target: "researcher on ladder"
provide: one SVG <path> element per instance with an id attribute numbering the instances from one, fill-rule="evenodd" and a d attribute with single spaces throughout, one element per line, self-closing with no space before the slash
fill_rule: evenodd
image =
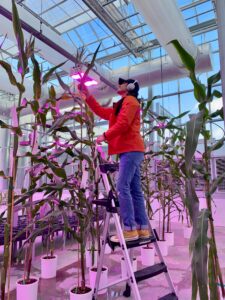
<path id="1" fill-rule="evenodd" d="M 118 83 L 118 88 L 117 92 L 122 98 L 110 108 L 102 107 L 96 100 L 93 95 L 89 94 L 88 90 L 84 85 L 78 87 L 86 98 L 86 102 L 93 112 L 101 118 L 109 121 L 109 129 L 102 135 L 98 137 L 96 142 L 100 144 L 105 141 L 108 145 L 108 154 L 113 155 L 118 154 L 120 159 L 119 168 L 119 172 L 117 184 L 117 190 L 119 201 L 121 215 L 124 227 L 123 235 L 126 241 L 136 240 L 140 238 L 149 238 L 151 234 L 149 230 L 147 213 L 146 213 L 144 200 L 141 183 L 140 169 L 141 163 L 144 158 L 144 142 L 140 133 L 140 103 L 138 99 L 139 85 L 137 81 L 133 79 L 126 79 L 119 78 Z M 115 236 L 110 239 L 117 242 L 119 237 Z"/>

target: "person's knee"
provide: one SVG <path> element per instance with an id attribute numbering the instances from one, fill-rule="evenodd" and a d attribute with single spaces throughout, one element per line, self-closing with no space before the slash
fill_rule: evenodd
<path id="1" fill-rule="evenodd" d="M 117 191 L 118 195 L 121 194 L 125 194 L 130 193 L 130 190 L 129 185 L 126 184 L 122 182 L 118 182 L 117 185 Z"/>

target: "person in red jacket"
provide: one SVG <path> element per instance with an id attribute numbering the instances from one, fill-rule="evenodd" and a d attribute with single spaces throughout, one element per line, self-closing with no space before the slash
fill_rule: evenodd
<path id="1" fill-rule="evenodd" d="M 140 133 L 140 104 L 138 98 L 139 85 L 137 81 L 133 79 L 126 79 L 119 78 L 118 83 L 118 90 L 117 92 L 122 98 L 110 108 L 101 107 L 92 94 L 91 96 L 86 88 L 82 88 L 82 92 L 86 95 L 86 102 L 93 112 L 101 118 L 109 121 L 109 129 L 97 138 L 96 142 L 100 144 L 104 141 L 108 143 L 108 154 L 111 155 L 118 154 L 120 159 L 119 168 L 119 172 L 117 184 L 117 189 L 120 207 L 120 212 L 124 226 L 123 234 L 126 241 L 135 240 L 139 238 L 148 238 L 150 234 L 148 223 L 148 218 L 146 213 L 144 199 L 141 186 L 140 167 L 141 163 L 144 158 L 144 153 L 145 149 L 143 140 Z M 113 241 L 118 241 L 118 237 L 113 237 Z"/>

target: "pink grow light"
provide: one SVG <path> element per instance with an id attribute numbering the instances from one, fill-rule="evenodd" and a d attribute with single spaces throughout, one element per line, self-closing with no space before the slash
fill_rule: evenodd
<path id="1" fill-rule="evenodd" d="M 85 86 L 89 86 L 88 87 L 93 85 L 97 85 L 98 83 L 97 81 L 88 76 L 86 78 L 85 84 L 84 82 Z M 84 75 L 84 73 L 83 72 L 79 73 L 79 72 L 77 73 L 73 73 L 71 76 L 71 77 L 79 82 L 81 81 L 81 80 Z"/>

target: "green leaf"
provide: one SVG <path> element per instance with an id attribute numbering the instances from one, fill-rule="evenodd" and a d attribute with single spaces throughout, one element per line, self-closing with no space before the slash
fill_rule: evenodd
<path id="1" fill-rule="evenodd" d="M 219 140 L 213 145 L 209 147 L 208 146 L 208 150 L 211 154 L 211 152 L 219 149 L 223 146 L 225 141 L 225 137 L 224 137 Z"/>
<path id="2" fill-rule="evenodd" d="M 224 119 L 223 110 L 223 106 L 221 109 L 217 110 L 209 116 L 212 118 L 214 118 L 219 116 L 223 119 Z"/>
<path id="3" fill-rule="evenodd" d="M 197 148 L 199 135 L 203 124 L 203 116 L 204 112 L 202 111 L 199 112 L 199 113 L 193 116 L 189 122 L 187 122 L 187 134 L 185 146 L 185 164 L 187 172 L 191 169 L 192 161 L 194 155 Z"/>
<path id="4" fill-rule="evenodd" d="M 207 81 L 208 85 L 212 85 L 216 83 L 221 80 L 221 75 L 220 70 L 219 72 L 213 75 L 207 79 Z"/>
<path id="5" fill-rule="evenodd" d="M 24 37 L 23 35 L 21 23 L 18 12 L 17 7 L 14 0 L 12 0 L 12 15 L 13 27 L 16 38 L 19 51 L 19 61 L 20 65 L 22 68 L 22 74 L 25 75 L 27 71 L 28 64 L 28 60 L 24 51 Z"/>
<path id="6" fill-rule="evenodd" d="M 191 111 L 186 111 L 177 116 L 173 118 L 171 118 L 171 120 L 172 122 L 177 119 L 180 119 L 189 113 Z"/>
<path id="7" fill-rule="evenodd" d="M 33 112 L 35 113 L 33 114 L 37 114 L 39 107 L 39 102 L 35 100 L 31 102 L 30 103 L 31 107 Z"/>
<path id="8" fill-rule="evenodd" d="M 47 122 L 46 118 L 46 114 L 44 113 L 40 113 L 39 115 L 40 121 L 42 125 L 44 130 L 45 130 L 46 126 L 46 120 Z"/>
<path id="9" fill-rule="evenodd" d="M 181 59 L 181 60 L 185 67 L 187 69 L 191 72 L 194 72 L 195 70 L 195 61 L 193 57 L 182 47 L 178 40 L 173 40 L 168 43 L 169 44 L 173 44 L 173 45 L 177 51 Z"/>
<path id="10" fill-rule="evenodd" d="M 216 191 L 218 186 L 222 183 L 225 178 L 225 171 L 223 174 L 219 176 L 215 179 L 213 180 L 209 193 L 211 195 Z"/>
<path id="11" fill-rule="evenodd" d="M 61 178 L 65 179 L 67 178 L 65 170 L 61 168 L 56 166 L 52 163 L 49 161 L 48 160 L 48 164 L 50 168 L 51 168 L 55 175 L 56 175 Z"/>
<path id="12" fill-rule="evenodd" d="M 81 83 L 80 83 L 82 87 L 82 83 L 83 85 L 85 81 L 87 76 L 88 76 L 88 74 L 90 71 L 94 66 L 95 60 L 96 58 L 101 45 L 101 43 L 100 43 L 95 51 L 93 55 L 92 60 L 90 64 L 88 64 L 88 66 L 81 80 Z"/>
<path id="13" fill-rule="evenodd" d="M 154 96 L 152 99 L 148 100 L 147 99 L 147 104 L 143 111 L 142 118 L 143 120 L 146 116 L 148 111 L 151 106 L 153 101 L 158 98 L 158 96 Z"/>
<path id="14" fill-rule="evenodd" d="M 51 87 L 49 89 L 49 95 L 50 99 L 55 100 L 56 96 L 56 92 L 54 87 L 52 84 Z"/>
<path id="15" fill-rule="evenodd" d="M 33 65 L 33 79 L 34 83 L 33 85 L 34 99 L 36 100 L 40 99 L 41 95 L 41 73 L 38 61 L 36 60 L 34 55 L 32 55 L 31 58 Z"/>
<path id="16" fill-rule="evenodd" d="M 216 90 L 213 91 L 213 96 L 217 98 L 221 98 L 222 97 L 222 93 L 220 91 Z"/>
<path id="17" fill-rule="evenodd" d="M 51 76 L 56 70 L 57 69 L 64 65 L 66 62 L 66 61 L 62 63 L 61 63 L 56 66 L 53 67 L 47 72 L 46 73 L 43 77 L 42 80 L 42 84 L 44 84 L 48 82 Z"/>
<path id="18" fill-rule="evenodd" d="M 68 91 L 66 92 L 70 93 L 70 89 L 69 85 L 65 84 L 63 80 L 61 78 L 57 72 L 56 71 L 56 76 L 60 85 L 64 91 Z"/>
<path id="19" fill-rule="evenodd" d="M 0 127 L 2 128 L 11 129 L 11 126 L 7 124 L 1 120 L 0 121 Z"/>
<path id="20" fill-rule="evenodd" d="M 12 71 L 10 64 L 7 63 L 7 62 L 0 60 L 0 64 L 4 69 L 7 72 L 8 76 L 9 79 L 11 84 L 15 86 L 17 86 L 17 87 L 20 92 L 24 92 L 25 91 L 25 87 L 21 84 L 17 82 L 15 77 Z"/>
<path id="21" fill-rule="evenodd" d="M 192 259 L 192 265 L 194 268 L 198 285 L 200 298 L 202 300 L 208 300 L 208 285 L 207 270 L 208 248 L 207 249 L 208 242 L 208 238 L 207 234 L 208 230 L 208 222 L 210 214 L 210 213 L 207 209 L 203 209 L 199 214 L 198 220 L 197 224 L 196 237 L 194 244 L 193 254 Z"/>
<path id="22" fill-rule="evenodd" d="M 205 85 L 200 82 L 195 76 L 196 75 L 192 74 L 191 73 L 190 78 L 194 86 L 194 95 L 196 99 L 198 102 L 202 102 L 206 100 L 206 89 Z"/>

